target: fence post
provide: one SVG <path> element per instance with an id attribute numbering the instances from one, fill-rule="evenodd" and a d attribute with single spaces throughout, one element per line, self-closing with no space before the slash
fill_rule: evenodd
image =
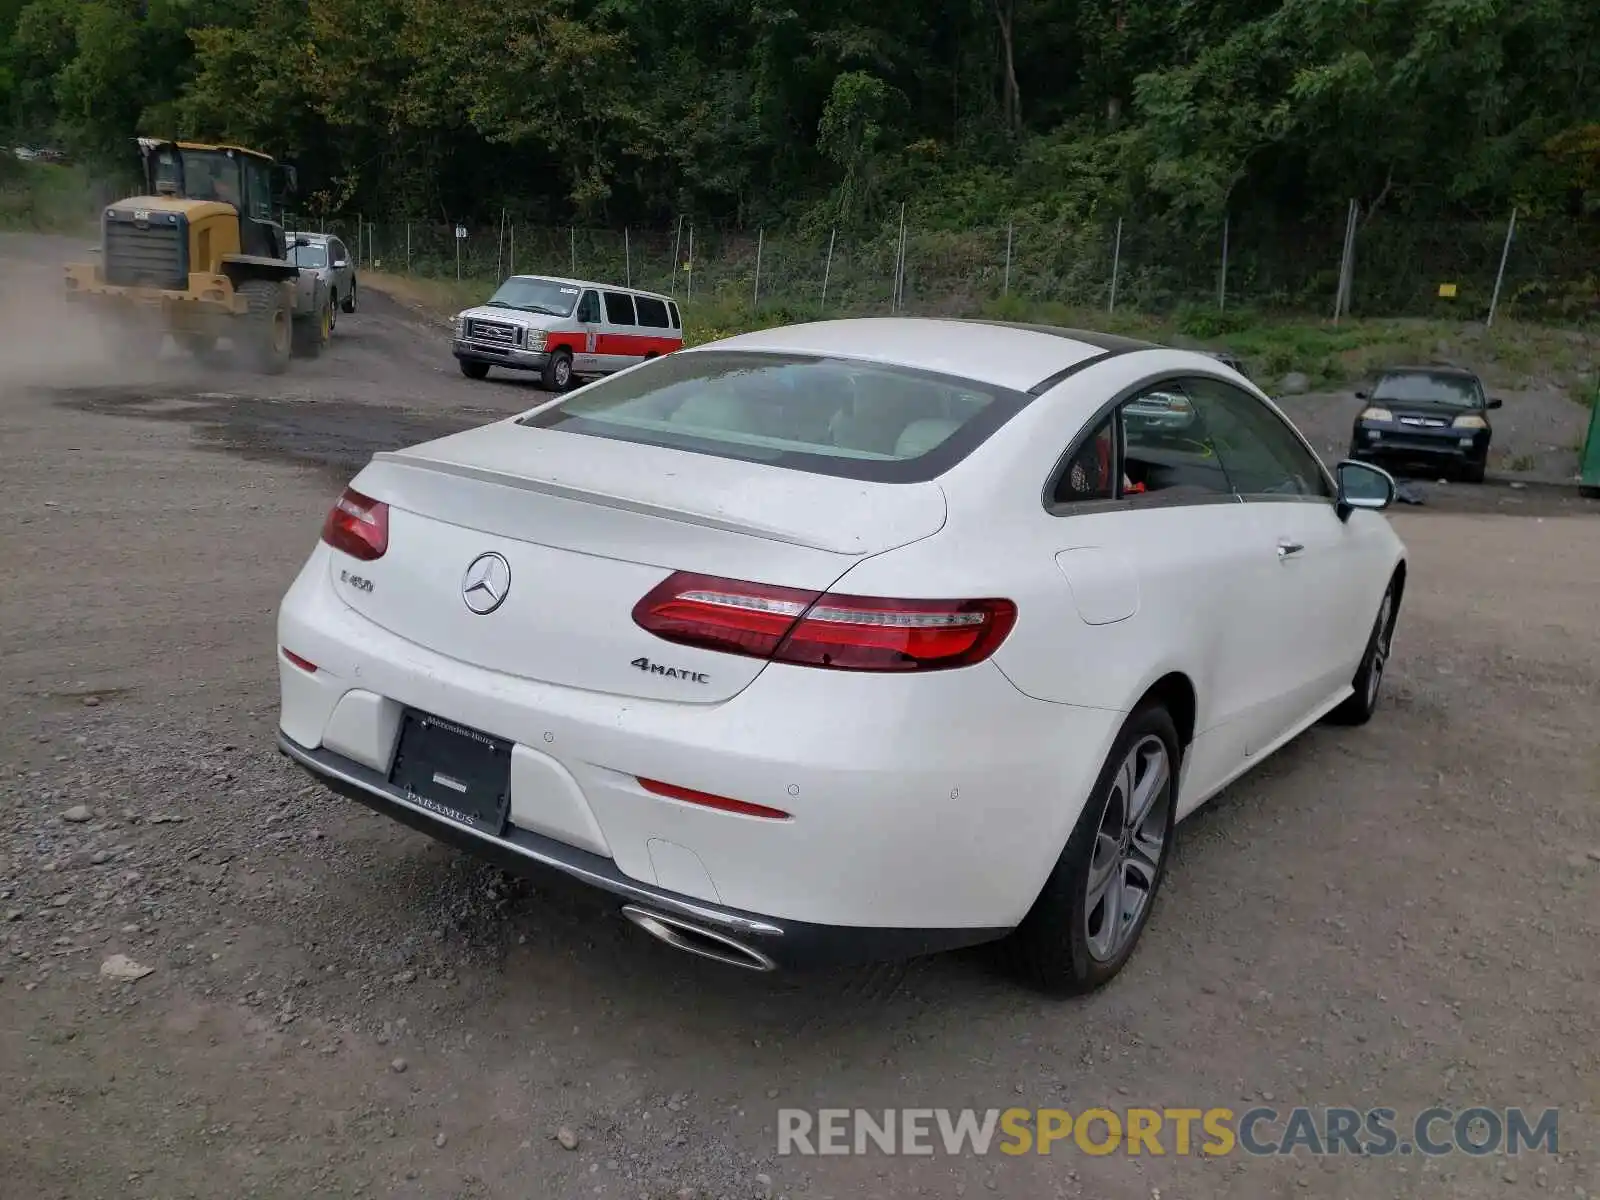
<path id="1" fill-rule="evenodd" d="M 1003 297 L 1009 295 L 1009 281 L 1011 269 L 1014 227 L 1014 221 L 1008 221 L 1002 293 Z"/>
<path id="2" fill-rule="evenodd" d="M 362 267 L 363 236 L 364 229 L 362 216 L 358 212 L 358 235 L 356 241 L 356 265 L 358 270 Z"/>
<path id="3" fill-rule="evenodd" d="M 688 255 L 686 262 L 686 301 L 692 300 L 692 288 L 694 253 L 694 227 L 692 222 L 689 226 Z"/>
<path id="4" fill-rule="evenodd" d="M 459 283 L 461 279 L 461 244 L 464 239 L 455 235 L 455 229 L 453 228 L 452 233 L 455 249 L 456 280 Z"/>
<path id="5" fill-rule="evenodd" d="M 509 252 L 509 275 L 515 275 L 515 223 L 511 222 L 508 232 Z"/>
<path id="6" fill-rule="evenodd" d="M 625 286 L 631 287 L 631 248 L 629 228 L 625 224 L 624 235 L 625 257 Z"/>
<path id="7" fill-rule="evenodd" d="M 831 260 L 833 256 L 836 234 L 836 226 L 830 232 L 830 239 L 825 264 L 825 268 L 821 299 L 819 310 L 819 315 L 825 315 L 827 294 L 831 270 Z"/>
<path id="8" fill-rule="evenodd" d="M 1334 314 L 1334 324 L 1338 323 L 1342 315 L 1348 315 L 1353 282 L 1353 256 L 1358 214 L 1358 203 L 1353 197 L 1349 202 L 1344 243 L 1341 259 L 1340 272 L 1336 295 Z"/>
<path id="9" fill-rule="evenodd" d="M 573 277 L 577 276 L 576 254 L 575 226 L 569 226 L 570 252 L 570 258 L 571 272 Z"/>
<path id="10" fill-rule="evenodd" d="M 684 218 L 680 213 L 675 236 L 674 246 L 671 267 L 669 275 L 669 295 L 675 296 L 676 279 L 680 266 L 680 255 Z"/>
<path id="11" fill-rule="evenodd" d="M 1119 217 L 1116 226 L 1113 261 L 1113 267 L 1110 284 L 1108 310 L 1108 314 L 1114 314 L 1120 265 L 1120 248 L 1122 239 L 1123 223 L 1123 218 Z"/>
<path id="12" fill-rule="evenodd" d="M 412 272 L 411 226 L 411 224 L 408 220 L 405 224 L 406 236 L 406 274 L 409 276 Z"/>
<path id="13" fill-rule="evenodd" d="M 891 315 L 899 311 L 903 299 L 904 261 L 906 247 L 905 218 L 906 205 L 903 201 L 900 211 L 899 231 L 897 241 L 897 251 L 891 301 Z"/>
<path id="14" fill-rule="evenodd" d="M 506 225 L 506 208 L 502 206 L 502 215 L 497 238 L 497 283 L 505 277 L 503 272 L 504 262 L 504 249 Z"/>
<path id="15" fill-rule="evenodd" d="M 764 227 L 758 230 L 758 246 L 755 266 L 752 310 L 756 309 L 759 305 L 762 256 L 764 247 Z"/>
<path id="16" fill-rule="evenodd" d="M 1222 236 L 1222 250 L 1221 267 L 1219 280 L 1218 305 L 1219 311 L 1225 310 L 1227 287 L 1227 278 L 1229 251 L 1230 217 L 1225 212 Z"/>
<path id="17" fill-rule="evenodd" d="M 1491 327 L 1497 307 L 1509 254 L 1515 231 L 1517 216 L 1517 209 L 1514 205 L 1509 222 L 1486 321 L 1486 328 Z"/>

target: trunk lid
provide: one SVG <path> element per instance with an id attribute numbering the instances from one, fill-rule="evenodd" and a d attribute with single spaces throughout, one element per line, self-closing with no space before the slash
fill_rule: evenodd
<path id="1" fill-rule="evenodd" d="M 388 551 L 378 560 L 363 563 L 334 550 L 330 566 L 333 586 L 344 602 L 389 632 L 460 661 L 532 680 L 639 698 L 713 704 L 736 695 L 760 673 L 765 661 L 669 643 L 641 629 L 631 618 L 634 605 L 674 570 L 824 591 L 860 559 L 933 534 L 945 523 L 945 501 L 938 485 L 870 483 L 500 422 L 403 451 L 378 454 L 350 486 L 390 506 Z M 470 602 L 466 594 L 486 571 L 493 597 L 478 586 Z"/>

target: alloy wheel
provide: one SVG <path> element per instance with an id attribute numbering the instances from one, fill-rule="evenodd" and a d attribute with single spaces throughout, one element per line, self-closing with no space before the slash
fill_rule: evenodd
<path id="1" fill-rule="evenodd" d="M 1174 790 L 1170 755 L 1163 739 L 1147 734 L 1129 750 L 1110 784 L 1089 864 L 1085 907 L 1085 935 L 1090 956 L 1101 963 L 1115 960 L 1136 935 L 1153 896 L 1167 848 L 1169 819 Z"/>

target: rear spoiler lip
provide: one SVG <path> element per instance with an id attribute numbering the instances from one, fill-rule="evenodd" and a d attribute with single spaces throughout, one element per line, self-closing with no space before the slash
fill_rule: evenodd
<path id="1" fill-rule="evenodd" d="M 414 452 L 380 451 L 372 456 L 372 462 L 450 475 L 493 485 L 510 487 L 556 497 L 700 526 L 726 532 L 757 537 L 820 552 L 858 558 L 865 557 L 868 551 L 843 548 L 838 544 L 797 536 L 793 532 L 750 522 L 730 520 L 692 509 L 648 503 L 591 490 L 431 457 Z"/>

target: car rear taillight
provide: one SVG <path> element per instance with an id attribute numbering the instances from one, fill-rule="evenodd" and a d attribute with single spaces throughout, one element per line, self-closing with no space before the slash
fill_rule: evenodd
<path id="1" fill-rule="evenodd" d="M 331 546 L 363 561 L 377 560 L 385 554 L 388 542 L 388 506 L 347 487 L 328 514 L 321 533 L 322 540 Z"/>
<path id="2" fill-rule="evenodd" d="M 668 641 L 781 662 L 834 669 L 876 671 L 915 671 L 972 665 L 989 657 L 1007 636 L 1017 617 L 1014 603 L 1006 599 L 916 600 L 823 593 L 678 572 L 664 581 L 637 603 L 632 616 L 642 628 Z"/>

